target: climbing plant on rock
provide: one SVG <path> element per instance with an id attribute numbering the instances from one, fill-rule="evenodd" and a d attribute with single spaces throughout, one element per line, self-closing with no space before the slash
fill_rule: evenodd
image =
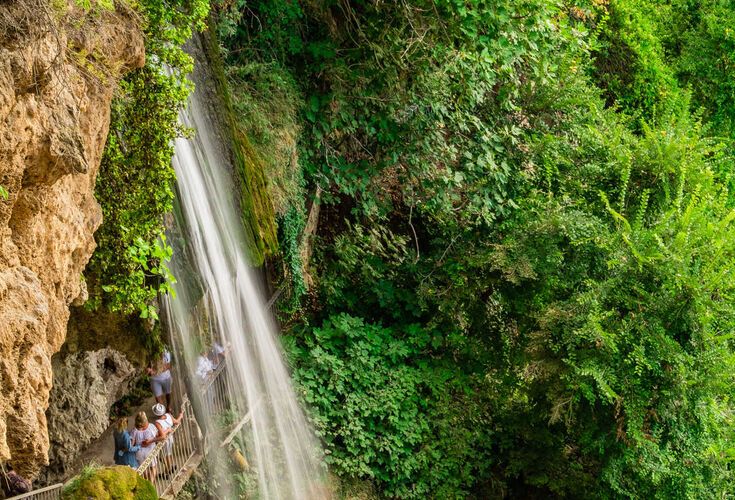
<path id="1" fill-rule="evenodd" d="M 103 223 L 95 236 L 98 246 L 86 271 L 90 294 L 89 307 L 104 306 L 127 313 L 136 311 L 143 317 L 157 318 L 154 300 L 158 293 L 168 290 L 168 284 L 173 278 L 165 265 L 172 252 L 165 239 L 163 216 L 172 210 L 174 173 L 171 163 L 174 139 L 188 133 L 178 124 L 178 111 L 185 103 L 192 86 L 185 76 L 192 68 L 192 60 L 181 48 L 194 31 L 203 29 L 209 6 L 208 0 L 143 0 L 137 3 L 146 37 L 146 65 L 129 74 L 120 85 L 119 96 L 113 103 L 111 126 L 99 173 L 95 194 L 102 207 Z"/>

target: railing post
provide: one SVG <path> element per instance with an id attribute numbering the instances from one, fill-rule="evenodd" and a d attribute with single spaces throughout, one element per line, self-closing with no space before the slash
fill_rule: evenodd
<path id="1" fill-rule="evenodd" d="M 60 498 L 61 491 L 64 485 L 61 482 L 50 486 L 39 489 L 20 495 L 8 498 L 7 500 L 55 500 Z"/>
<path id="2" fill-rule="evenodd" d="M 137 471 L 141 476 L 149 478 L 154 485 L 159 496 L 177 493 L 171 490 L 175 485 L 175 481 L 181 473 L 185 473 L 187 464 L 198 451 L 192 444 L 193 440 L 192 431 L 199 428 L 191 413 L 191 405 L 188 399 L 184 394 L 182 407 L 183 413 L 183 419 L 179 424 L 175 425 L 165 440 L 158 442 L 154 448 L 139 467 Z M 168 457 L 165 453 L 165 447 L 169 439 L 172 439 L 171 464 L 167 463 Z M 155 461 L 157 469 L 156 475 L 151 477 L 152 465 Z M 167 470 L 170 464 L 172 470 Z"/>

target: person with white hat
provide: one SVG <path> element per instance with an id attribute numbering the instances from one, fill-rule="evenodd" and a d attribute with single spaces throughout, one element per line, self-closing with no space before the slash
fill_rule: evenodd
<path id="1" fill-rule="evenodd" d="M 169 413 L 163 404 L 157 403 L 152 407 L 152 411 L 156 418 L 154 423 L 159 432 L 156 442 L 165 440 L 164 449 L 164 460 L 168 469 L 164 474 L 173 472 L 174 466 L 172 457 L 173 453 L 173 436 L 171 434 L 173 430 L 183 419 L 183 411 L 179 413 L 179 417 L 175 418 Z"/>
<path id="2" fill-rule="evenodd" d="M 212 344 L 212 346 L 209 353 L 209 357 L 211 361 L 213 368 L 217 368 L 221 362 L 225 359 L 226 354 L 229 348 L 229 344 L 225 347 L 216 340 Z"/>

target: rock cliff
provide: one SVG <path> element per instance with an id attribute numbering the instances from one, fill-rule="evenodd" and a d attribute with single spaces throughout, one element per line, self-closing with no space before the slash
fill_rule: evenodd
<path id="1" fill-rule="evenodd" d="M 0 0 L 0 183 L 9 193 L 7 200 L 0 200 L 0 462 L 10 461 L 21 474 L 33 477 L 47 460 L 49 444 L 45 414 L 52 382 L 51 358 L 64 342 L 70 303 L 84 301 L 86 290 L 80 275 L 96 245 L 92 235 L 101 222 L 101 211 L 92 193 L 109 126 L 110 106 L 117 79 L 125 72 L 144 64 L 143 38 L 135 14 L 119 2 L 115 10 L 107 10 L 92 0 L 90 12 L 81 9 L 76 1 Z"/>
<path id="2" fill-rule="evenodd" d="M 135 368 L 122 353 L 109 348 L 105 348 L 97 351 L 83 351 L 61 358 L 55 356 L 52 362 L 53 370 L 53 384 L 48 412 L 48 428 L 51 445 L 50 462 L 55 473 L 62 477 L 68 465 L 73 465 L 80 451 L 106 430 L 110 423 L 109 413 L 111 405 L 125 394 L 131 381 L 136 373 Z"/>

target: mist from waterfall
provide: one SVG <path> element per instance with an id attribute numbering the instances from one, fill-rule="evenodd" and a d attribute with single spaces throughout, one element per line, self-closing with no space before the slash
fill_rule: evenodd
<path id="1" fill-rule="evenodd" d="M 214 340 L 229 348 L 226 355 L 229 399 L 234 409 L 230 418 L 235 423 L 249 410 L 251 418 L 241 431 L 241 442 L 245 443 L 245 453 L 257 475 L 258 497 L 268 499 L 323 498 L 320 448 L 297 401 L 282 355 L 274 319 L 266 308 L 259 274 L 248 264 L 243 233 L 235 199 L 236 185 L 211 119 L 208 115 L 209 104 L 197 89 L 191 97 L 188 108 L 180 113 L 180 122 L 194 131 L 192 137 L 176 140 L 173 163 L 177 177 L 175 220 L 167 234 L 175 250 L 170 266 L 178 281 L 173 287 L 176 296 L 165 298 L 164 307 L 177 358 L 183 359 L 188 371 L 188 389 L 197 410 L 197 418 L 206 428 L 211 450 L 221 437 L 222 415 L 213 415 L 206 401 L 199 401 L 201 380 L 196 374 L 198 355 Z M 219 494 L 225 498 L 232 498 L 230 477 L 217 480 L 224 488 Z M 218 466 L 209 466 L 210 473 L 224 471 Z"/>

